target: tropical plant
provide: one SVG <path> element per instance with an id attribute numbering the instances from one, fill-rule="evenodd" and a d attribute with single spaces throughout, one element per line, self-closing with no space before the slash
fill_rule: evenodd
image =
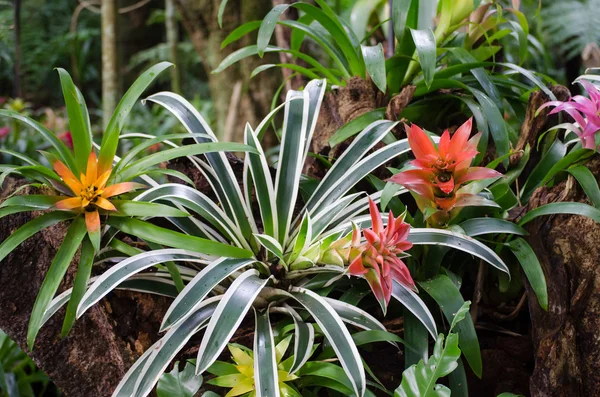
<path id="1" fill-rule="evenodd" d="M 465 235 L 444 230 L 413 228 L 408 235 L 401 216 L 382 219 L 374 203 L 382 199 L 381 191 L 368 197 L 364 192 L 350 190 L 374 169 L 410 150 L 410 143 L 405 139 L 369 152 L 398 123 L 379 120 L 368 126 L 316 185 L 300 177 L 326 86 L 324 81 L 314 80 L 303 91 L 290 91 L 285 103 L 273 111 L 255 130 L 246 125 L 245 144 L 254 149 L 246 155 L 241 187 L 224 154 L 208 153 L 203 158 L 189 157 L 209 181 L 220 207 L 201 191 L 178 184 L 158 185 L 138 195 L 134 201 L 170 203 L 197 214 L 191 218 L 168 218 L 183 234 L 152 226 L 135 219 L 109 218 L 108 225 L 148 242 L 149 251 L 119 249 L 132 257 L 121 261 L 96 279 L 79 301 L 76 316 L 80 316 L 91 306 L 115 288 L 127 288 L 122 283 L 143 277 L 148 282 L 143 290 L 175 295 L 174 290 L 164 289 L 166 271 L 138 273 L 164 262 L 183 262 L 176 267 L 186 284 L 165 315 L 161 328 L 166 334 L 137 361 L 114 392 L 115 396 L 148 395 L 170 362 L 195 333 L 205 329 L 197 357 L 197 373 L 202 373 L 213 364 L 250 309 L 255 313 L 254 371 L 257 395 L 278 395 L 279 385 L 272 330 L 282 317 L 292 321 L 294 332 L 294 361 L 288 373 L 295 374 L 309 358 L 314 342 L 313 320 L 330 344 L 350 382 L 350 391 L 359 397 L 368 392 L 364 367 L 355 343 L 344 322 L 366 330 L 386 331 L 384 326 L 371 315 L 354 305 L 355 298 L 335 299 L 326 296 L 346 282 L 343 278 L 351 262 L 360 256 L 366 273 L 356 264 L 349 273 L 365 275 L 384 310 L 390 295 L 402 303 L 435 338 L 437 329 L 429 310 L 412 288 L 410 275 L 395 255 L 414 245 L 432 244 L 452 247 L 474 255 L 503 271 L 508 271 L 501 259 L 483 244 Z M 202 118 L 186 100 L 172 93 L 158 93 L 147 98 L 175 114 L 188 131 L 204 134 L 193 138 L 198 142 L 215 142 L 216 138 Z M 281 147 L 274 180 L 259 141 L 275 113 L 284 108 L 284 118 Z M 200 236 L 212 240 L 220 249 L 185 244 L 188 240 Z M 68 290 L 52 303 L 49 316 L 70 298 Z M 182 249 L 161 249 L 177 238 Z M 407 192 L 399 188 L 391 197 Z M 361 215 L 371 206 L 371 215 Z M 119 247 L 118 240 L 113 240 L 112 248 Z M 364 232 L 365 242 L 358 240 Z"/>
<path id="2" fill-rule="evenodd" d="M 0 116 L 10 117 L 27 125 L 43 136 L 55 148 L 55 153 L 43 153 L 55 172 L 33 159 L 15 152 L 10 153 L 28 164 L 24 166 L 2 166 L 2 181 L 8 174 L 19 174 L 40 183 L 58 194 L 52 195 L 42 194 L 38 195 L 14 196 L 4 201 L 0 206 L 1 216 L 30 211 L 49 210 L 45 214 L 26 223 L 0 244 L 0 261 L 25 240 L 42 230 L 63 221 L 69 221 L 68 231 L 48 271 L 34 305 L 27 334 L 28 346 L 32 349 L 38 332 L 45 320 L 44 316 L 77 250 L 81 247 L 81 252 L 74 293 L 63 326 L 63 336 L 69 332 L 75 319 L 75 308 L 88 282 L 95 255 L 100 251 L 102 234 L 101 225 L 101 214 L 109 224 L 114 218 L 166 216 L 173 217 L 187 217 L 187 212 L 157 203 L 145 203 L 124 199 L 116 200 L 112 198 L 144 186 L 130 181 L 152 171 L 152 167 L 162 162 L 183 155 L 230 149 L 243 151 L 248 147 L 239 144 L 205 143 L 167 150 L 132 162 L 134 156 L 146 147 L 141 146 L 131 151 L 122 160 L 115 157 L 121 129 L 132 106 L 158 73 L 169 67 L 170 63 L 160 63 L 146 71 L 134 84 L 121 101 L 103 137 L 98 159 L 93 145 L 88 112 L 83 97 L 66 71 L 58 69 L 69 117 L 73 147 L 73 152 L 55 135 L 38 122 L 15 111 L 0 110 Z M 157 143 L 170 138 L 180 138 L 180 135 L 167 135 L 148 142 Z M 224 244 L 213 243 L 218 247 Z"/>

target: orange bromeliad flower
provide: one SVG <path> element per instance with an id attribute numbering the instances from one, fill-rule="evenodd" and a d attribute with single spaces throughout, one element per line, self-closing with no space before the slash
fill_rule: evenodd
<path id="1" fill-rule="evenodd" d="M 502 176 L 498 171 L 484 167 L 470 167 L 472 160 L 478 154 L 477 145 L 482 133 L 478 133 L 469 140 L 472 126 L 471 118 L 456 130 L 452 138 L 448 130 L 444 131 L 437 148 L 423 130 L 414 124 L 407 130 L 408 140 L 416 159 L 410 163 L 417 168 L 401 172 L 391 177 L 390 181 L 400 184 L 424 198 L 434 203 L 438 210 L 449 211 L 456 206 L 463 206 L 470 205 L 469 200 L 470 195 L 460 194 L 459 189 L 465 182 Z"/>
<path id="2" fill-rule="evenodd" d="M 99 237 L 100 227 L 100 218 L 99 209 L 110 211 L 116 211 L 115 206 L 107 199 L 116 196 L 144 186 L 133 182 L 127 182 L 106 186 L 112 171 L 112 168 L 105 169 L 99 168 L 96 154 L 92 151 L 88 159 L 86 173 L 77 178 L 65 164 L 58 160 L 54 161 L 53 168 L 72 192 L 74 196 L 57 202 L 55 207 L 60 210 L 72 211 L 79 213 L 85 213 L 86 226 L 90 236 L 95 235 Z"/>
<path id="3" fill-rule="evenodd" d="M 412 247 L 412 243 L 407 240 L 411 226 L 404 222 L 404 215 L 395 218 L 389 211 L 387 226 L 383 226 L 382 217 L 374 202 L 370 199 L 369 206 L 372 223 L 372 229 L 362 229 L 366 242 L 362 245 L 356 248 L 356 257 L 352 260 L 348 270 L 351 275 L 364 277 L 369 284 L 385 315 L 392 292 L 392 284 L 394 280 L 408 287 L 416 290 L 415 284 L 408 269 L 399 256 Z M 359 231 L 355 229 L 353 237 L 353 245 L 360 241 Z"/>

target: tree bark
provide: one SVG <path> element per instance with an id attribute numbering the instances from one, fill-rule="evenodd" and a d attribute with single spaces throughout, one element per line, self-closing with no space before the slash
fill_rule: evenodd
<path id="1" fill-rule="evenodd" d="M 167 41 L 169 49 L 170 61 L 177 66 L 177 50 L 179 38 L 178 29 L 177 17 L 174 5 L 172 0 L 165 0 L 165 24 Z M 179 69 L 175 67 L 170 68 L 171 78 L 171 88 L 173 92 L 181 94 L 181 86 Z"/>
<path id="2" fill-rule="evenodd" d="M 173 0 L 182 18 L 182 23 L 189 35 L 196 51 L 200 56 L 209 78 L 209 88 L 217 122 L 216 134 L 221 138 L 228 135 L 233 141 L 242 141 L 245 122 L 248 122 L 255 127 L 270 110 L 272 96 L 281 82 L 280 73 L 264 72 L 251 79 L 249 73 L 259 65 L 267 63 L 277 63 L 277 57 L 267 53 L 264 58 L 251 57 L 233 65 L 221 73 L 211 74 L 224 58 L 235 50 L 247 45 L 256 44 L 255 38 L 246 37 L 222 50 L 221 43 L 233 29 L 248 21 L 262 19 L 271 8 L 271 2 L 262 0 L 241 0 L 229 1 L 223 17 L 223 28 L 218 27 L 217 16 L 220 0 Z M 237 107 L 237 116 L 231 121 L 234 131 L 225 131 L 226 121 L 230 112 L 230 101 L 235 85 L 241 81 L 241 94 Z"/>
<path id="3" fill-rule="evenodd" d="M 116 39 L 116 27 L 117 7 L 116 0 L 102 0 L 101 12 L 102 48 L 102 99 L 103 121 L 103 128 L 106 129 L 109 121 L 117 105 L 118 89 L 117 52 Z"/>

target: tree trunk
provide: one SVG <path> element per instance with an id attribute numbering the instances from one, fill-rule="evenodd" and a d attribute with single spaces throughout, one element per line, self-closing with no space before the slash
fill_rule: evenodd
<path id="1" fill-rule="evenodd" d="M 117 105 L 118 97 L 118 76 L 117 63 L 116 28 L 117 4 L 116 0 L 102 0 L 101 12 L 102 48 L 102 99 L 103 121 L 103 128 L 106 129 L 109 121 Z"/>
<path id="2" fill-rule="evenodd" d="M 21 41 L 20 37 L 21 29 L 21 0 L 14 0 L 14 38 L 15 50 L 14 67 L 14 71 L 13 94 L 15 98 L 23 98 L 21 75 Z"/>
<path id="3" fill-rule="evenodd" d="M 165 24 L 167 41 L 169 49 L 170 61 L 177 66 L 177 56 L 179 36 L 178 31 L 177 17 L 174 5 L 173 0 L 165 0 Z M 170 68 L 171 78 L 171 88 L 173 92 L 181 94 L 181 86 L 179 69 L 175 67 Z"/>
<path id="4" fill-rule="evenodd" d="M 249 122 L 253 126 L 257 126 L 264 116 L 268 114 L 273 96 L 281 81 L 280 73 L 264 72 L 251 79 L 249 73 L 259 65 L 266 63 L 277 63 L 277 57 L 269 54 L 263 58 L 251 57 L 230 67 L 221 73 L 211 74 L 224 58 L 235 50 L 247 45 L 256 43 L 255 38 L 247 37 L 221 50 L 220 46 L 225 37 L 235 28 L 246 22 L 263 18 L 271 8 L 271 2 L 262 0 L 242 0 L 228 1 L 223 18 L 223 28 L 218 27 L 217 16 L 220 0 L 174 0 L 183 24 L 190 37 L 195 49 L 200 56 L 209 78 L 209 86 L 217 121 L 216 132 L 219 137 L 229 136 L 232 141 L 242 141 L 245 122 Z M 224 131 L 230 112 L 231 105 L 237 108 L 237 113 L 228 124 L 233 126 L 234 131 Z M 231 101 L 236 84 L 241 84 L 239 101 Z"/>

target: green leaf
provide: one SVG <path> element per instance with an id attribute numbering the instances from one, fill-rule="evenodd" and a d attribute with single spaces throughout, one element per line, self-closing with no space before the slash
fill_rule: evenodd
<path id="1" fill-rule="evenodd" d="M 419 56 L 419 61 L 423 73 L 426 86 L 429 88 L 433 80 L 436 64 L 436 40 L 432 30 L 430 29 L 421 30 L 411 29 L 411 32 L 416 49 Z"/>
<path id="2" fill-rule="evenodd" d="M 350 379 L 352 386 L 352 390 L 359 396 L 363 396 L 366 388 L 366 380 L 364 370 L 360 356 L 351 336 L 339 315 L 335 311 L 325 300 L 314 292 L 306 289 L 294 287 L 291 294 L 311 315 L 315 320 L 324 334 L 331 344 L 347 375 Z"/>
<path id="3" fill-rule="evenodd" d="M 419 282 L 419 284 L 438 304 L 442 310 L 448 322 L 452 323 L 456 314 L 458 313 L 465 302 L 464 301 L 459 290 L 447 276 L 443 275 L 439 275 L 435 278 L 427 281 Z M 476 332 L 471 317 L 467 315 L 464 320 L 460 322 L 456 325 L 456 331 L 458 335 L 460 347 L 474 373 L 481 378 L 482 370 L 481 354 Z"/>
<path id="4" fill-rule="evenodd" d="M 220 28 L 222 28 L 222 21 L 225 10 L 228 0 L 221 0 L 218 11 L 218 23 Z"/>
<path id="5" fill-rule="evenodd" d="M 198 237 L 188 235 L 160 227 L 147 222 L 135 219 L 115 217 L 110 217 L 107 222 L 109 225 L 118 229 L 125 233 L 133 235 L 145 240 L 168 246 L 192 251 L 208 255 L 222 256 L 236 258 L 251 258 L 252 252 L 244 249 Z"/>
<path id="6" fill-rule="evenodd" d="M 192 363 L 187 362 L 183 371 L 179 372 L 179 362 L 176 362 L 172 371 L 161 376 L 158 382 L 156 391 L 159 397 L 193 397 L 201 387 L 203 380 L 202 376 L 195 374 L 195 367 Z"/>
<path id="7" fill-rule="evenodd" d="M 502 114 L 494 102 L 484 93 L 472 87 L 469 89 L 474 95 L 481 106 L 481 108 L 487 120 L 491 134 L 495 144 L 498 156 L 503 156 L 510 152 L 510 144 L 507 126 Z M 508 165 L 508 158 L 503 162 L 506 168 Z"/>
<path id="8" fill-rule="evenodd" d="M 262 21 L 259 20 L 247 22 L 236 28 L 225 38 L 221 44 L 221 49 L 238 40 L 244 36 L 248 33 L 253 31 L 257 29 L 262 25 Z"/>
<path id="9" fill-rule="evenodd" d="M 353 305 L 341 301 L 337 299 L 323 297 L 322 299 L 331 306 L 344 322 L 365 330 L 375 330 L 386 331 L 385 326 L 375 318 L 365 311 Z"/>
<path id="10" fill-rule="evenodd" d="M 268 311 L 260 312 L 255 308 L 255 326 L 254 345 L 253 349 L 254 355 L 254 380 L 256 397 L 276 397 L 280 395 L 279 389 L 278 372 L 276 357 L 276 348 L 273 336 L 273 331 L 270 323 Z"/>
<path id="11" fill-rule="evenodd" d="M 469 314 L 469 310 L 471 302 L 467 301 L 462 304 L 462 305 L 460 309 L 456 312 L 452 321 L 451 324 L 449 332 L 453 332 L 452 331 L 457 324 L 464 319 L 467 314 Z"/>
<path id="12" fill-rule="evenodd" d="M 208 265 L 191 280 L 172 303 L 163 318 L 160 330 L 162 332 L 168 329 L 182 320 L 190 313 L 194 312 L 214 287 L 233 273 L 253 263 L 254 259 L 237 259 L 219 258 Z"/>
<path id="13" fill-rule="evenodd" d="M 444 336 L 440 335 L 435 344 L 433 354 L 429 359 L 426 365 L 422 359 L 418 364 L 412 366 L 403 372 L 401 385 L 395 390 L 394 397 L 450 397 L 450 389 L 442 385 L 436 384 L 438 379 L 448 375 L 458 367 L 457 361 L 460 357 L 461 352 L 458 346 L 459 335 L 455 334 L 449 334 L 444 344 Z"/>
<path id="14" fill-rule="evenodd" d="M 168 62 L 160 62 L 147 70 L 135 81 L 122 98 L 117 106 L 113 115 L 110 120 L 102 139 L 98 160 L 99 169 L 110 169 L 118 146 L 120 132 L 124 125 L 132 108 L 140 96 L 156 77 L 159 73 L 173 65 Z"/>
<path id="15" fill-rule="evenodd" d="M 278 4 L 266 15 L 261 24 L 258 32 L 257 41 L 258 55 L 262 58 L 267 47 L 268 46 L 276 26 L 278 20 L 281 15 L 289 8 L 290 4 Z"/>
<path id="16" fill-rule="evenodd" d="M 77 309 L 77 318 L 81 317 L 89 308 L 130 277 L 144 270 L 162 263 L 170 261 L 176 262 L 183 261 L 205 263 L 208 259 L 206 255 L 191 251 L 180 249 L 160 249 L 141 253 L 123 260 L 109 269 L 100 276 L 96 280 L 85 293 Z"/>
<path id="17" fill-rule="evenodd" d="M 527 235 L 528 233 L 518 225 L 512 222 L 506 220 L 494 218 L 486 218 L 474 218 L 466 220 L 459 225 L 465 232 L 468 236 L 472 237 L 486 234 L 503 233 L 521 235 Z"/>
<path id="18" fill-rule="evenodd" d="M 24 241 L 38 232 L 43 229 L 65 220 L 71 219 L 75 217 L 73 213 L 61 211 L 55 211 L 43 215 L 28 222 L 14 232 L 0 244 L 0 261 L 4 259 L 11 252 Z"/>
<path id="19" fill-rule="evenodd" d="M 13 118 L 25 124 L 41 134 L 44 138 L 47 141 L 54 147 L 63 163 L 71 170 L 77 170 L 77 166 L 72 153 L 64 143 L 52 132 L 36 121 L 28 117 L 22 115 L 16 112 L 2 109 L 0 109 L 0 116 Z"/>
<path id="20" fill-rule="evenodd" d="M 600 208 L 600 189 L 597 181 L 595 177 L 590 170 L 586 166 L 582 165 L 575 165 L 568 168 L 567 171 L 575 177 L 585 192 L 589 199 L 596 208 Z"/>
<path id="21" fill-rule="evenodd" d="M 588 217 L 596 222 L 600 223 L 600 210 L 596 208 L 586 204 L 574 202 L 561 202 L 557 203 L 552 203 L 541 206 L 529 212 L 519 220 L 518 224 L 521 226 L 540 216 L 548 215 L 563 214 L 579 215 Z"/>
<path id="22" fill-rule="evenodd" d="M 521 200 L 528 201 L 532 193 L 541 185 L 544 178 L 555 165 L 562 159 L 563 159 L 566 153 L 566 146 L 561 141 L 556 139 L 532 171 L 524 185 L 521 194 Z"/>
<path id="23" fill-rule="evenodd" d="M 201 143 L 163 150 L 145 157 L 130 164 L 121 171 L 120 176 L 122 180 L 128 180 L 134 176 L 142 173 L 151 167 L 180 157 L 197 155 L 215 152 L 221 152 L 225 151 L 236 152 L 257 152 L 254 148 L 240 143 L 220 142 L 213 142 L 209 143 Z"/>
<path id="24" fill-rule="evenodd" d="M 196 373 L 202 373 L 215 361 L 239 326 L 257 296 L 270 280 L 268 279 L 260 279 L 256 270 L 250 269 L 238 276 L 228 289 L 227 289 L 210 320 L 199 348 L 198 355 Z"/>
<path id="25" fill-rule="evenodd" d="M 381 43 L 374 46 L 367 46 L 361 45 L 362 54 L 366 65 L 366 69 L 370 77 L 381 92 L 386 93 L 386 86 L 387 82 L 386 77 L 386 71 L 384 51 Z"/>
<path id="26" fill-rule="evenodd" d="M 426 244 L 438 245 L 450 247 L 461 250 L 484 260 L 493 266 L 509 275 L 509 269 L 495 252 L 482 243 L 472 238 L 465 235 L 441 229 L 426 228 L 422 229 L 418 228 L 412 228 L 408 240 L 417 245 Z"/>
<path id="27" fill-rule="evenodd" d="M 121 216 L 144 217 L 185 217 L 190 216 L 190 214 L 168 205 L 128 200 L 111 200 L 112 203 L 118 211 L 117 213 L 110 213 L 110 216 Z"/>
<path id="28" fill-rule="evenodd" d="M 528 243 L 523 238 L 516 238 L 506 244 L 518 259 L 529 282 L 537 297 L 539 304 L 544 310 L 548 310 L 548 294 L 546 282 L 542 267 L 535 253 Z"/>
<path id="29" fill-rule="evenodd" d="M 392 11 L 391 9 L 394 33 L 398 43 L 402 43 L 407 26 L 409 25 L 407 20 L 409 16 L 409 11 L 411 6 L 412 0 L 393 0 L 392 3 Z"/>
<path id="30" fill-rule="evenodd" d="M 61 337 L 66 337 L 70 331 L 75 321 L 77 308 L 86 290 L 90 278 L 93 262 L 94 264 L 94 248 L 90 240 L 84 240 L 82 245 L 79 263 L 75 279 L 64 319 L 61 333 Z"/>
<path id="31" fill-rule="evenodd" d="M 372 123 L 376 121 L 381 120 L 385 117 L 386 108 L 380 108 L 375 110 L 367 112 L 357 117 L 340 127 L 329 140 L 329 145 L 333 147 L 362 131 Z"/>
<path id="32" fill-rule="evenodd" d="M 88 158 L 92 150 L 92 134 L 89 116 L 86 104 L 82 94 L 73 82 L 67 71 L 61 68 L 57 68 L 59 75 L 68 115 L 68 123 L 73 142 L 73 148 L 78 169 L 72 171 L 86 172 Z"/>
<path id="33" fill-rule="evenodd" d="M 45 277 L 33 307 L 29 323 L 27 334 L 27 343 L 30 350 L 33 349 L 35 340 L 41 326 L 44 314 L 56 292 L 75 254 L 87 232 L 84 217 L 78 215 L 71 224 L 59 249 L 56 254 L 48 271 Z"/>
<path id="34" fill-rule="evenodd" d="M 39 210 L 46 210 L 51 208 L 59 201 L 66 197 L 55 196 L 39 195 L 19 195 L 11 197 L 0 204 L 0 208 L 3 208 L 15 206 L 27 207 L 30 211 Z"/>

